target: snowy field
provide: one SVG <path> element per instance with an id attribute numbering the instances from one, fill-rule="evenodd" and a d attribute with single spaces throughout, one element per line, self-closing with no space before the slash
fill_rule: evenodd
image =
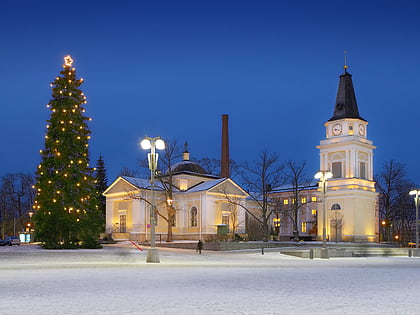
<path id="1" fill-rule="evenodd" d="M 371 258 L 337 258 L 326 260 L 317 259 L 311 260 L 281 255 L 277 250 L 266 250 L 263 256 L 260 251 L 221 252 L 203 252 L 202 256 L 191 250 L 159 249 L 161 264 L 145 264 L 146 254 L 127 244 L 106 246 L 102 250 L 46 251 L 32 245 L 8 247 L 0 247 L 0 314 L 245 314 L 420 314 L 420 258 L 409 257 Z"/>

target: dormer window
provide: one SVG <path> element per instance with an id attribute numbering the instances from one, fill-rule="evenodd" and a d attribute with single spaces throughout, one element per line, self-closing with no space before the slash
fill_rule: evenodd
<path id="1" fill-rule="evenodd" d="M 182 191 L 184 191 L 188 189 L 188 179 L 180 179 L 179 185 L 179 189 Z"/>

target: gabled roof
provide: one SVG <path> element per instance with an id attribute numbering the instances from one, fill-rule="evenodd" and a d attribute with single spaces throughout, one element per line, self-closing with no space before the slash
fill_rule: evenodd
<path id="1" fill-rule="evenodd" d="M 352 75 L 345 70 L 344 74 L 340 75 L 338 90 L 336 100 L 333 117 L 330 118 L 329 121 L 340 120 L 338 119 L 351 118 L 360 119 L 366 121 L 359 114 L 358 108 L 357 104 L 353 85 L 352 80 Z"/>
<path id="2" fill-rule="evenodd" d="M 186 192 L 195 192 L 206 191 L 212 193 L 234 195 L 248 196 L 248 193 L 244 190 L 232 180 L 229 178 L 224 178 L 220 179 L 212 180 L 201 183 L 191 188 Z"/>
<path id="3" fill-rule="evenodd" d="M 138 189 L 152 189 L 152 186 L 149 180 L 144 179 L 125 176 L 120 176 L 104 191 L 103 195 L 110 194 L 116 192 L 131 191 L 129 190 Z M 158 190 L 162 190 L 162 186 L 160 182 L 159 181 L 155 181 L 155 189 Z"/>
<path id="4" fill-rule="evenodd" d="M 222 182 L 226 180 L 226 178 L 221 178 L 223 179 L 219 179 L 207 181 L 194 186 L 188 190 L 188 192 L 192 192 L 205 191 L 210 189 Z"/>
<path id="5" fill-rule="evenodd" d="M 206 181 L 198 184 L 185 191 L 181 191 L 175 188 L 174 187 L 174 192 L 180 193 L 190 193 L 208 191 L 206 192 L 221 193 L 233 194 L 247 196 L 249 195 L 238 185 L 229 178 L 221 178 L 223 179 L 218 179 Z M 149 180 L 139 178 L 124 176 L 120 176 L 109 186 L 103 194 L 106 195 L 115 193 L 128 192 L 133 190 L 142 189 L 146 189 L 150 190 L 152 188 L 151 184 Z M 162 184 L 158 181 L 155 181 L 155 190 L 163 190 Z"/>

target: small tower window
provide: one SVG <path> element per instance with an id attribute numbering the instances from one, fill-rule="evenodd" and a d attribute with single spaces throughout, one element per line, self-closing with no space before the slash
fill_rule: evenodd
<path id="1" fill-rule="evenodd" d="M 364 162 L 360 162 L 360 178 L 362 179 L 366 179 L 366 163 Z"/>
<path id="2" fill-rule="evenodd" d="M 330 165 L 332 165 L 332 168 L 333 178 L 341 178 L 342 176 L 342 163 L 340 162 L 334 162 Z"/>

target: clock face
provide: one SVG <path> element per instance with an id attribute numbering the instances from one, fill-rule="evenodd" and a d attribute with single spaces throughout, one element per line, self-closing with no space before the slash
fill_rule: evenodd
<path id="1" fill-rule="evenodd" d="M 332 134 L 336 136 L 341 134 L 342 132 L 342 125 L 340 124 L 336 124 L 332 126 Z"/>
<path id="2" fill-rule="evenodd" d="M 365 134 L 365 126 L 363 125 L 359 125 L 359 134 L 360 136 L 364 136 Z"/>

